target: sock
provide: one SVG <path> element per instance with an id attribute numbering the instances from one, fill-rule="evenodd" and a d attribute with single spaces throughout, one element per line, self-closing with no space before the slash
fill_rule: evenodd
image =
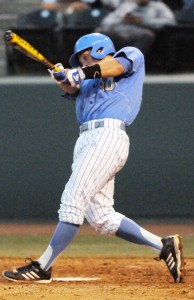
<path id="1" fill-rule="evenodd" d="M 79 225 L 71 224 L 72 223 L 59 222 L 52 238 L 49 245 L 46 250 L 43 254 L 38 260 L 43 270 L 48 270 L 53 263 L 59 255 L 67 246 L 70 243 L 77 232 L 79 228 Z"/>
<path id="2" fill-rule="evenodd" d="M 138 244 L 149 246 L 153 248 L 158 252 L 160 253 L 163 246 L 162 241 L 161 243 L 161 238 L 149 232 L 141 227 L 133 221 L 131 219 L 124 217 L 122 220 L 120 225 L 116 233 L 116 237 L 117 236 L 128 241 L 133 243 Z"/>

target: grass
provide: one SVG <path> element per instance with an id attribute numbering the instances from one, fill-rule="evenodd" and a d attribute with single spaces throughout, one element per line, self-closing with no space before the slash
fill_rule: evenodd
<path id="1" fill-rule="evenodd" d="M 132 244 L 122 240 L 118 238 L 99 235 L 78 235 L 73 241 L 66 249 L 63 254 L 64 256 L 73 257 L 84 257 L 88 256 L 93 257 L 136 257 L 140 256 L 147 257 L 153 257 L 157 254 L 149 248 L 144 246 Z M 42 254 L 46 248 L 50 240 L 50 235 L 34 236 L 25 235 L 23 236 L 19 236 L 0 235 L 1 244 L 0 251 L 0 257 L 36 257 Z M 194 237 L 190 237 L 184 236 L 184 253 L 186 257 L 194 257 Z"/>

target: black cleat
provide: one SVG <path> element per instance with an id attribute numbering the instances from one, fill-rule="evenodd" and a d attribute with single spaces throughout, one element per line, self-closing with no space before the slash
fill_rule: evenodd
<path id="1" fill-rule="evenodd" d="M 47 271 L 42 270 L 38 261 L 34 261 L 30 258 L 26 258 L 26 263 L 30 262 L 26 266 L 17 268 L 12 271 L 3 271 L 2 276 L 11 281 L 20 282 L 27 282 L 27 281 L 31 282 L 46 283 L 50 283 L 52 280 L 51 274 L 52 268 L 51 268 Z"/>
<path id="2" fill-rule="evenodd" d="M 179 235 L 175 235 L 173 236 L 168 236 L 164 238 L 161 239 L 162 243 L 163 243 L 163 247 L 159 257 L 155 259 L 157 260 L 161 260 L 162 258 L 165 262 L 173 278 L 175 283 L 180 283 L 184 282 L 184 275 L 186 275 L 185 265 L 183 255 L 183 244 L 182 239 Z"/>

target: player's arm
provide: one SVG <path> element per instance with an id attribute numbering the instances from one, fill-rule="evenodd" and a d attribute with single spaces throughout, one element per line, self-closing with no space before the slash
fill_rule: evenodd
<path id="1" fill-rule="evenodd" d="M 132 70 L 132 62 L 128 59 L 122 56 L 114 58 L 112 58 L 112 57 L 108 59 L 102 60 L 90 66 L 84 67 L 80 67 L 75 69 L 71 69 L 67 71 L 67 77 L 71 85 L 71 86 L 78 87 L 79 89 L 82 80 L 92 79 L 99 78 L 116 77 L 126 72 L 130 73 Z"/>
<path id="2" fill-rule="evenodd" d="M 81 81 L 83 80 L 99 78 L 116 77 L 124 73 L 125 72 L 129 72 L 129 71 L 132 67 L 131 61 L 126 58 L 121 56 L 122 57 L 113 58 L 111 57 L 107 59 L 100 61 L 97 63 L 90 66 L 85 67 L 81 67 L 73 69 L 64 69 L 60 72 L 56 73 L 53 73 L 54 77 L 58 84 L 59 82 L 60 84 L 62 89 L 66 92 L 71 94 L 76 93 L 76 92 L 80 87 Z"/>
<path id="3" fill-rule="evenodd" d="M 94 69 L 94 66 L 99 65 L 101 75 L 100 77 L 104 78 L 111 77 L 115 77 L 120 75 L 124 72 L 124 68 L 122 64 L 116 59 L 115 58 L 111 58 L 109 59 L 100 61 L 99 63 L 93 66 Z M 92 67 L 86 67 L 90 69 Z M 84 71 L 84 68 L 83 69 Z"/>

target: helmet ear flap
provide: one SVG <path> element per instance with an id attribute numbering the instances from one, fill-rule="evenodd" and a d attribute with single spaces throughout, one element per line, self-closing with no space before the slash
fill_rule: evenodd
<path id="1" fill-rule="evenodd" d="M 100 47 L 97 51 L 97 53 L 102 53 L 103 51 L 103 47 Z"/>
<path id="2" fill-rule="evenodd" d="M 98 56 L 100 60 L 100 57 L 104 50 L 104 47 L 100 46 L 102 47 L 96 47 L 94 46 L 91 50 L 91 54 L 92 58 L 98 59 Z"/>
<path id="3" fill-rule="evenodd" d="M 91 56 L 95 59 L 102 59 L 109 54 L 114 54 L 116 51 L 112 42 L 113 41 L 109 42 L 109 40 L 105 42 L 104 45 L 94 45 L 91 51 Z"/>

